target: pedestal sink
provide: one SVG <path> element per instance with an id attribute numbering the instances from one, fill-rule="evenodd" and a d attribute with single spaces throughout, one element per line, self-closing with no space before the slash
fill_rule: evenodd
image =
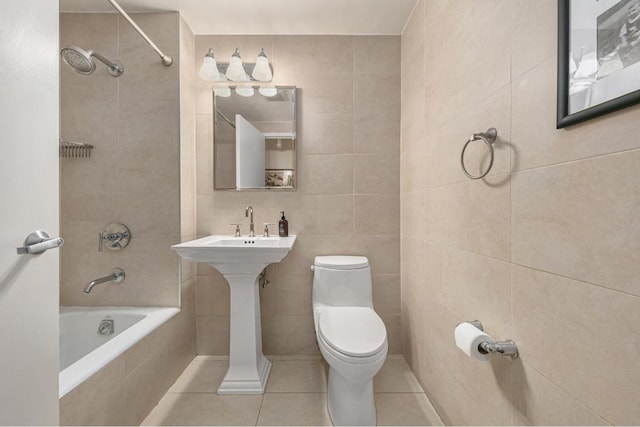
<path id="1" fill-rule="evenodd" d="M 262 351 L 260 305 L 258 287 L 258 276 L 267 265 L 281 261 L 293 247 L 297 236 L 281 237 L 237 237 L 217 235 L 207 237 L 171 246 L 181 257 L 197 262 L 205 262 L 220 271 L 229 283 L 230 289 L 230 345 L 229 368 L 218 390 L 218 394 L 263 394 L 272 363 L 267 360 Z"/>

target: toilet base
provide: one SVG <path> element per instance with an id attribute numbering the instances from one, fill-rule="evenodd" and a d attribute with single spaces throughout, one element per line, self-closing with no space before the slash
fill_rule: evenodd
<path id="1" fill-rule="evenodd" d="M 372 426 L 376 426 L 376 412 L 373 389 L 373 378 L 363 382 L 355 382 L 348 380 L 342 376 L 334 369 L 330 367 L 329 371 L 328 390 L 328 410 L 334 425 L 339 426 L 363 426 L 367 425 Z"/>

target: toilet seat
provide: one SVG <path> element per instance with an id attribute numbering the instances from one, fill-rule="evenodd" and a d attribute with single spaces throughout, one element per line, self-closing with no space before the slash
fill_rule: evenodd
<path id="1" fill-rule="evenodd" d="M 337 357 L 344 356 L 350 359 L 365 358 L 369 359 L 386 349 L 387 343 L 385 325 L 372 308 L 364 307 L 325 307 L 320 314 L 318 325 L 319 337 Z"/>
<path id="2" fill-rule="evenodd" d="M 386 341 L 383 348 L 377 353 L 371 356 L 363 357 L 358 357 L 348 356 L 337 351 L 326 342 L 322 336 L 318 336 L 317 339 L 318 345 L 324 358 L 330 366 L 333 366 L 331 359 L 332 358 L 341 362 L 345 363 L 350 366 L 367 366 L 378 363 L 381 359 L 383 362 L 386 357 L 388 348 Z"/>

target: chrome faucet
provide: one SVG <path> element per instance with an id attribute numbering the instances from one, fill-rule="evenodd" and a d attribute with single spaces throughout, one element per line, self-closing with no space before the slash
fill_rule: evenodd
<path id="1" fill-rule="evenodd" d="M 249 213 L 250 215 L 250 229 L 248 237 L 255 237 L 254 224 L 253 212 L 253 208 L 251 206 L 247 206 L 245 209 L 245 217 L 249 217 Z"/>
<path id="2" fill-rule="evenodd" d="M 90 282 L 85 286 L 84 290 L 85 294 L 91 292 L 92 288 L 100 284 L 108 282 L 112 282 L 118 284 L 123 282 L 125 278 L 125 271 L 119 268 L 114 268 L 110 275 L 96 279 Z"/>

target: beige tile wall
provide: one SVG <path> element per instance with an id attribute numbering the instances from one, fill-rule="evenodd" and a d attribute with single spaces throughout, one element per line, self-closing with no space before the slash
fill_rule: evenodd
<path id="1" fill-rule="evenodd" d="M 86 49 L 92 48 L 109 58 L 121 60 L 126 72 L 117 79 L 110 77 L 100 62 L 92 76 L 83 76 L 61 65 L 61 133 L 64 138 L 91 143 L 95 146 L 91 159 L 61 159 L 61 228 L 65 243 L 61 255 L 61 305 L 180 306 L 181 312 L 67 395 L 61 402 L 61 423 L 65 425 L 138 425 L 195 355 L 195 266 L 183 262 L 181 270 L 178 258 L 168 247 L 179 241 L 192 239 L 196 236 L 195 116 L 196 94 L 194 79 L 194 35 L 178 13 L 132 14 L 133 18 L 175 62 L 171 67 L 163 66 L 158 57 L 117 14 L 61 14 L 61 46 L 76 45 Z M 97 252 L 97 233 L 109 222 L 121 222 L 129 226 L 133 235 L 130 245 L 120 252 Z M 107 272 L 114 266 L 122 267 L 128 275 L 122 286 L 100 285 L 89 294 L 82 293 L 84 283 Z"/>
<path id="2" fill-rule="evenodd" d="M 195 239 L 197 235 L 196 226 L 196 103 L 196 83 L 194 76 L 196 71 L 193 59 L 195 51 L 195 38 L 187 23 L 180 15 L 179 29 L 180 55 L 179 71 L 180 75 L 180 217 L 181 241 L 187 241 Z M 181 265 L 180 273 L 182 283 L 195 279 L 196 273 L 196 264 L 180 259 Z"/>
<path id="3" fill-rule="evenodd" d="M 196 36 L 195 65 L 198 69 L 208 48 L 212 47 L 219 62 L 226 62 L 237 46 L 246 62 L 251 62 L 263 47 L 273 65 L 275 84 L 298 86 L 298 155 L 299 175 L 297 191 L 280 193 L 214 191 L 212 163 L 212 92 L 210 84 L 198 78 L 197 124 L 197 232 L 199 236 L 217 233 L 229 234 L 233 231 L 229 223 L 241 222 L 243 235 L 248 232 L 248 221 L 244 216 L 244 206 L 254 206 L 256 229 L 261 231 L 263 222 L 279 222 L 279 211 L 284 210 L 289 221 L 289 233 L 299 235 L 294 250 L 280 263 L 268 268 L 269 287 L 261 290 L 261 302 L 264 351 L 270 354 L 317 354 L 311 311 L 311 265 L 315 255 L 342 254 L 358 254 L 368 256 L 372 264 L 375 307 L 387 325 L 391 353 L 401 351 L 400 315 L 400 200 L 399 196 L 400 84 L 400 36 Z M 224 354 L 228 352 L 229 294 L 225 280 L 212 268 L 199 263 L 197 275 L 197 342 L 199 354 Z"/>
<path id="4" fill-rule="evenodd" d="M 640 319 L 640 223 L 637 213 L 640 202 L 639 178 L 640 143 L 636 135 L 640 108 L 634 107 L 563 130 L 556 130 L 556 0 L 420 0 L 402 36 L 401 217 L 402 324 L 405 356 L 446 424 L 548 424 L 563 425 L 640 424 L 640 397 L 640 334 L 635 326 Z M 458 321 L 480 319 L 488 332 L 498 339 L 514 338 L 521 351 L 519 360 L 497 359 L 485 364 L 468 358 L 453 345 L 453 332 Z M 495 125 L 499 132 L 494 169 L 486 180 L 468 181 L 459 167 L 459 153 L 469 135 Z M 469 165 L 482 165 L 484 152 L 469 152 Z"/>
<path id="5" fill-rule="evenodd" d="M 77 45 L 85 49 L 93 49 L 106 57 L 123 63 L 126 72 L 118 78 L 111 77 L 103 64 L 97 61 L 97 70 L 86 77 L 61 64 L 61 137 L 94 145 L 91 159 L 61 159 L 61 231 L 66 243 L 61 250 L 61 305 L 84 305 L 175 306 L 179 305 L 179 260 L 169 247 L 181 238 L 181 180 L 180 159 L 181 151 L 193 151 L 193 143 L 180 147 L 180 138 L 194 140 L 194 126 L 181 128 L 179 26 L 178 13 L 150 14 L 135 14 L 136 21 L 164 51 L 176 60 L 172 67 L 163 66 L 156 54 L 118 13 L 85 14 L 63 13 L 61 17 L 60 46 Z M 98 252 L 98 233 L 108 223 L 123 223 L 130 228 L 133 238 L 124 250 Z M 126 271 L 126 280 L 120 285 L 102 284 L 86 295 L 82 290 L 86 283 L 109 273 L 114 266 Z M 184 175 L 182 185 L 195 188 L 195 182 Z M 195 97 L 191 95 L 191 105 L 195 106 Z M 191 199 L 195 199 L 195 190 L 191 190 Z"/>

